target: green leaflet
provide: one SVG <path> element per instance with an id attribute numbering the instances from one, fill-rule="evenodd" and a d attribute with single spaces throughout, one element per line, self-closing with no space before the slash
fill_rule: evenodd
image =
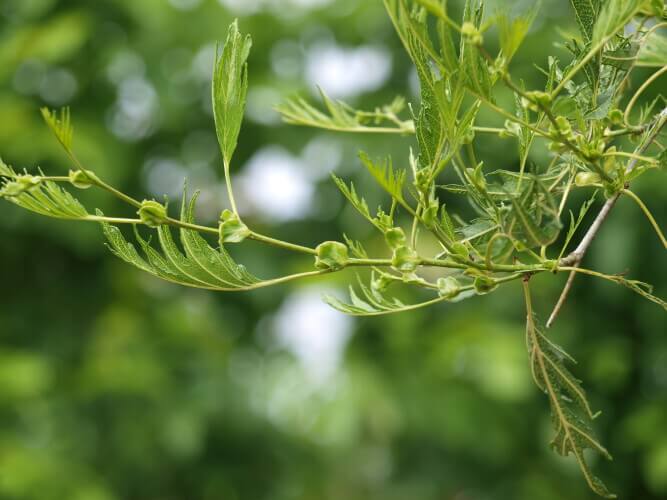
<path id="1" fill-rule="evenodd" d="M 360 152 L 359 157 L 364 165 L 378 183 L 389 195 L 403 206 L 408 206 L 403 196 L 403 188 L 406 178 L 406 174 L 405 170 L 394 170 L 390 156 L 383 160 L 376 162 L 372 161 L 365 152 Z"/>
<path id="2" fill-rule="evenodd" d="M 573 214 L 570 210 L 570 225 L 564 242 L 561 251 L 557 260 L 560 260 L 563 256 L 568 246 L 576 231 L 582 222 L 586 214 L 594 202 L 597 195 L 597 189 L 590 198 L 585 203 L 581 205 L 579 213 L 576 221 Z"/>
<path id="3" fill-rule="evenodd" d="M 562 226 L 558 214 L 558 208 L 553 197 L 541 180 L 535 176 L 530 176 L 526 182 L 528 186 L 519 197 L 511 196 L 512 212 L 506 223 L 508 227 L 508 233 L 523 243 L 529 248 L 548 245 L 556 239 Z"/>
<path id="4" fill-rule="evenodd" d="M 248 81 L 247 60 L 252 43 L 249 35 L 244 37 L 238 32 L 238 22 L 234 21 L 230 26 L 225 44 L 221 49 L 217 48 L 213 74 L 212 97 L 216 131 L 223 158 L 226 166 L 230 165 L 232 157 L 236 147 L 244 113 Z"/>
<path id="5" fill-rule="evenodd" d="M 146 258 L 141 257 L 134 246 L 125 239 L 118 228 L 103 221 L 102 227 L 110 249 L 114 254 L 126 262 L 161 279 L 187 286 L 219 291 L 230 291 L 254 288 L 261 284 L 260 280 L 246 271 L 245 267 L 236 263 L 224 248 L 213 249 L 196 231 L 184 228 L 180 229 L 180 238 L 185 254 L 174 242 L 170 227 L 164 224 L 157 229 L 161 252 L 152 247 L 149 241 L 143 239 L 135 228 L 135 237 Z M 182 222 L 193 223 L 193 213 L 198 194 L 195 194 L 189 202 L 183 201 L 181 212 Z"/>
<path id="6" fill-rule="evenodd" d="M 600 0 L 569 0 L 575 11 L 575 17 L 583 39 L 586 43 L 590 42 L 593 36 L 593 31 L 600 8 Z"/>
<path id="7" fill-rule="evenodd" d="M 356 110 L 344 102 L 330 99 L 323 90 L 319 89 L 324 104 L 329 113 L 324 113 L 301 98 L 291 99 L 275 108 L 287 123 L 342 132 L 373 133 L 387 133 L 414 134 L 414 124 L 412 120 L 400 120 L 397 115 L 405 108 L 405 99 L 399 96 L 394 99 L 390 104 L 377 108 L 373 111 L 366 111 Z"/>
<path id="8" fill-rule="evenodd" d="M 54 182 L 41 180 L 40 178 L 27 175 L 18 175 L 9 167 L 0 162 L 0 175 L 8 178 L 0 192 L 0 197 L 25 209 L 49 217 L 74 220 L 85 219 L 88 215 L 84 206 L 68 192 Z M 31 180 L 29 187 L 25 184 L 26 180 Z M 14 191 L 12 187 L 20 187 Z"/>
<path id="9" fill-rule="evenodd" d="M 360 296 L 351 285 L 349 289 L 350 302 L 344 302 L 330 295 L 323 296 L 325 302 L 335 309 L 343 313 L 354 316 L 376 316 L 397 313 L 421 308 L 445 301 L 458 301 L 472 296 L 476 293 L 471 290 L 472 286 L 462 287 L 461 292 L 457 294 L 455 298 L 445 296 L 414 304 L 406 304 L 394 297 L 387 297 L 378 287 L 372 285 L 378 281 L 373 274 L 371 286 L 364 284 L 358 276 L 358 281 L 360 292 Z M 412 281 L 408 280 L 407 283 L 419 283 L 420 279 L 415 277 Z M 389 275 L 392 281 L 400 279 Z"/>
<path id="10" fill-rule="evenodd" d="M 379 208 L 377 217 L 373 217 L 370 212 L 369 208 L 365 199 L 357 194 L 356 190 L 353 183 L 350 183 L 349 187 L 342 179 L 333 174 L 331 174 L 332 179 L 341 192 L 355 209 L 366 219 L 379 230 L 383 232 L 393 227 L 393 222 L 392 217 L 386 215 Z"/>
<path id="11" fill-rule="evenodd" d="M 490 73 L 491 73 L 485 60 L 478 49 L 472 42 L 464 37 L 462 37 L 460 51 L 460 68 L 463 74 L 466 78 L 466 85 L 475 93 L 490 102 L 494 102 L 494 98 L 491 92 L 492 85 Z M 484 13 L 483 4 L 481 0 L 466 0 L 463 17 L 464 23 L 470 23 L 480 30 Z"/>
<path id="12" fill-rule="evenodd" d="M 645 39 L 637 55 L 636 65 L 648 67 L 663 67 L 667 65 L 667 38 L 655 30 Z"/>
<path id="13" fill-rule="evenodd" d="M 594 438 L 590 423 L 597 415 L 593 414 L 580 383 L 565 366 L 564 359 L 574 360 L 558 346 L 549 340 L 537 325 L 532 309 L 528 284 L 524 282 L 528 314 L 526 326 L 526 344 L 530 359 L 530 365 L 533 378 L 538 388 L 549 397 L 555 434 L 550 447 L 561 456 L 574 455 L 588 485 L 597 494 L 606 498 L 614 498 L 600 479 L 593 475 L 584 455 L 584 450 L 588 448 L 598 452 L 607 459 L 611 459 L 611 454 Z"/>
<path id="14" fill-rule="evenodd" d="M 531 26 L 539 7 L 539 2 L 536 2 L 532 8 L 526 13 L 511 20 L 505 12 L 501 12 L 497 15 L 497 19 L 500 45 L 505 61 L 505 65 L 509 63 L 523 41 Z"/>
<path id="15" fill-rule="evenodd" d="M 613 35 L 622 29 L 634 16 L 639 11 L 643 4 L 643 0 L 607 0 L 602 7 L 596 23 L 595 24 L 591 40 L 592 45 L 594 46 L 600 43 L 605 39 Z"/>
<path id="16" fill-rule="evenodd" d="M 65 108 L 61 109 L 59 114 L 46 108 L 42 108 L 41 111 L 43 118 L 50 129 L 64 149 L 71 154 L 71 150 L 73 139 L 73 128 L 71 122 L 70 108 Z"/>

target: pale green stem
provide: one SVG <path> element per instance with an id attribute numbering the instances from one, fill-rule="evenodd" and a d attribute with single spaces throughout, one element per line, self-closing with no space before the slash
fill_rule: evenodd
<path id="1" fill-rule="evenodd" d="M 643 92 L 658 78 L 667 71 L 667 66 L 664 66 L 659 70 L 654 73 L 640 86 L 631 99 L 626 107 L 624 114 L 624 121 L 629 127 L 633 127 L 632 126 L 629 121 L 631 112 L 636 102 Z"/>
<path id="2" fill-rule="evenodd" d="M 650 211 L 639 197 L 633 192 L 628 189 L 623 189 L 622 193 L 628 196 L 635 201 L 644 213 L 653 227 L 655 231 L 663 245 L 663 247 L 667 249 L 667 240 L 664 234 L 660 228 L 657 222 Z"/>

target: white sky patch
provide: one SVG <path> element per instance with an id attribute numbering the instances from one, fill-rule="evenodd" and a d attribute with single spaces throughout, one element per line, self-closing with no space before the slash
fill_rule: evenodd
<path id="1" fill-rule="evenodd" d="M 305 174 L 306 168 L 302 161 L 280 146 L 268 146 L 260 150 L 248 161 L 241 174 L 236 177 L 235 185 L 245 202 L 240 204 L 240 210 L 244 212 L 248 211 L 255 212 L 264 217 L 278 221 L 287 221 L 301 218 L 307 214 L 312 203 L 315 192 L 315 188 Z"/>
<path id="2" fill-rule="evenodd" d="M 316 137 L 307 144 L 300 156 L 295 156 L 281 146 L 273 145 L 262 148 L 250 159 L 241 172 L 234 179 L 234 186 L 239 198 L 239 209 L 244 214 L 257 214 L 264 218 L 282 222 L 301 219 L 309 214 L 315 205 L 316 183 L 327 177 L 329 173 L 337 168 L 342 158 L 341 146 L 337 141 L 323 137 Z"/>
<path id="3" fill-rule="evenodd" d="M 336 311 L 322 301 L 322 294 L 327 291 L 318 287 L 308 287 L 291 294 L 285 301 L 274 317 L 273 326 L 278 341 L 281 346 L 294 354 L 315 385 L 322 385 L 331 379 L 336 373 L 342 361 L 346 345 L 353 331 L 353 319 Z"/>
<path id="4" fill-rule="evenodd" d="M 346 98 L 363 93 L 379 89 L 387 80 L 391 74 L 392 62 L 390 53 L 381 47 L 369 46 L 362 46 L 354 48 L 342 47 L 330 42 L 320 42 L 309 48 L 306 55 L 305 76 L 311 87 L 312 92 L 317 95 L 317 86 L 323 88 L 325 92 L 334 98 Z"/>
<path id="5" fill-rule="evenodd" d="M 130 77 L 123 80 L 118 87 L 118 96 L 108 118 L 108 125 L 114 134 L 121 139 L 131 142 L 139 140 L 151 134 L 156 125 L 159 106 L 157 92 L 149 81 L 141 77 Z"/>

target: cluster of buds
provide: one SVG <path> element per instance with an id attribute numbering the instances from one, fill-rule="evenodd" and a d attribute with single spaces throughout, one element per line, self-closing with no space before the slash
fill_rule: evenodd
<path id="1" fill-rule="evenodd" d="M 411 273 L 415 271 L 420 263 L 420 259 L 417 253 L 414 249 L 407 245 L 406 237 L 402 228 L 398 227 L 394 227 L 385 232 L 385 240 L 387 244 L 393 251 L 392 258 L 392 267 L 403 273 Z"/>
<path id="2" fill-rule="evenodd" d="M 474 24 L 470 22 L 464 22 L 461 28 L 461 35 L 468 41 L 472 44 L 480 47 L 483 43 L 483 38 L 482 34 L 478 28 Z"/>
<path id="3" fill-rule="evenodd" d="M 14 178 L 14 180 L 6 182 L 0 192 L 0 198 L 3 197 L 9 198 L 18 196 L 31 189 L 37 186 L 41 183 L 41 178 L 36 176 L 26 175 L 19 175 Z"/>
<path id="4" fill-rule="evenodd" d="M 542 91 L 530 91 L 525 93 L 525 97 L 521 101 L 523 107 L 531 110 L 532 111 L 537 112 L 550 106 L 552 101 L 551 95 L 549 93 Z"/>

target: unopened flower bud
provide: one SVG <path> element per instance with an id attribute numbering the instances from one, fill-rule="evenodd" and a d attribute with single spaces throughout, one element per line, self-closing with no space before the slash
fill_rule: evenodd
<path id="1" fill-rule="evenodd" d="M 319 269 L 328 270 L 338 270 L 344 268 L 348 262 L 348 247 L 343 243 L 332 241 L 328 241 L 322 243 L 316 247 L 315 267 Z"/>
<path id="2" fill-rule="evenodd" d="M 220 217 L 219 229 L 220 235 L 220 242 L 221 246 L 225 243 L 239 243 L 245 240 L 251 233 L 248 227 L 242 222 L 237 214 L 225 208 Z"/>
<path id="3" fill-rule="evenodd" d="M 144 224 L 150 227 L 159 227 L 167 222 L 167 214 L 166 207 L 160 203 L 153 200 L 144 200 L 141 204 L 141 206 L 137 212 L 143 224 Z"/>

